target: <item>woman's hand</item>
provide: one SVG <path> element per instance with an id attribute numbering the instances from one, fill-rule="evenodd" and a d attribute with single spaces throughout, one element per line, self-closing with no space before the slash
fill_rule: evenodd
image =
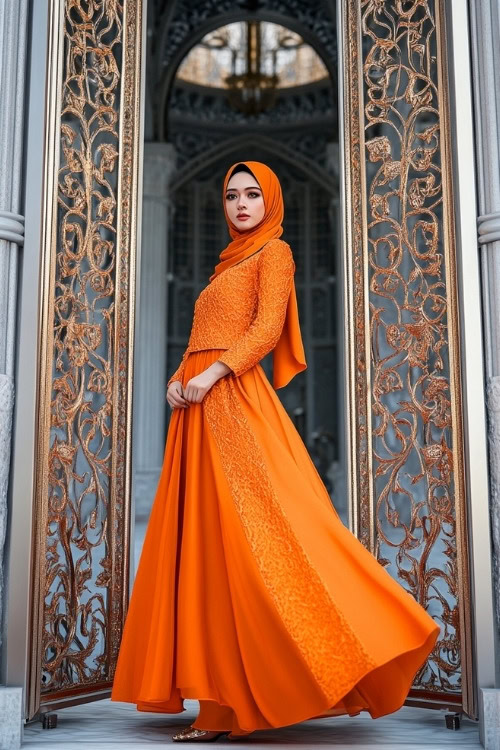
<path id="1" fill-rule="evenodd" d="M 231 371 L 231 368 L 218 360 L 216 360 L 205 370 L 192 378 L 188 381 L 184 390 L 184 398 L 191 403 L 200 403 L 211 388 L 219 379 Z"/>
<path id="2" fill-rule="evenodd" d="M 166 395 L 167 401 L 172 408 L 187 408 L 189 405 L 188 401 L 184 398 L 183 394 L 183 390 L 181 381 L 172 381 L 172 383 L 168 386 Z"/>

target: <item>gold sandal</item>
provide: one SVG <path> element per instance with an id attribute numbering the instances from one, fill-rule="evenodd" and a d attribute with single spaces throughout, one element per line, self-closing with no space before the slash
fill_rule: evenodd
<path id="1" fill-rule="evenodd" d="M 195 742 L 198 741 L 202 742 L 215 740 L 221 736 L 229 734 L 229 731 L 220 731 L 204 730 L 189 726 L 171 737 L 173 741 L 191 741 Z"/>

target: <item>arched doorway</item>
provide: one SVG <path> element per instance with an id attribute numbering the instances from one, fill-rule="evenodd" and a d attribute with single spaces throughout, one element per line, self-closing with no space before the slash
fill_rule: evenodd
<path id="1" fill-rule="evenodd" d="M 166 372 L 175 369 L 187 343 L 195 298 L 207 282 L 220 252 L 230 239 L 221 211 L 220 188 L 225 171 L 232 160 L 247 158 L 266 160 L 279 174 L 286 200 L 285 235 L 294 250 L 297 265 L 296 286 L 309 369 L 279 394 L 308 447 L 313 459 L 339 510 L 348 525 L 343 382 L 338 376 L 342 368 L 342 261 L 340 247 L 337 82 L 314 48 L 289 27 L 248 18 L 214 28 L 213 17 L 192 31 L 195 40 L 173 73 L 174 56 L 168 68 L 159 70 L 150 61 L 147 77 L 151 113 L 164 114 L 155 131 L 167 133 L 167 143 L 146 141 L 144 210 L 149 220 L 143 224 L 142 253 L 147 270 L 140 290 L 144 306 L 154 305 L 157 316 L 145 310 L 139 349 L 137 429 L 138 459 L 135 469 L 136 507 L 142 521 L 147 516 L 161 464 L 163 441 L 159 436 L 158 419 L 167 422 L 169 414 L 159 415 L 157 404 L 162 392 L 151 388 L 152 368 L 164 374 L 165 366 L 161 345 L 151 350 L 152 327 L 168 330 Z M 243 70 L 248 63 L 251 25 L 259 36 L 259 61 L 263 71 L 280 70 L 280 82 L 271 101 L 257 112 L 234 106 L 224 80 L 228 74 Z M 168 281 L 167 302 L 158 309 L 158 278 L 166 272 Z M 168 153 L 168 182 L 158 179 L 158 158 Z M 165 217 L 149 221 L 152 203 L 157 204 L 163 194 Z M 154 28 L 154 39 L 162 40 L 161 25 Z M 158 225 L 167 219 L 169 226 L 162 229 L 163 239 L 158 234 Z"/>
<path id="2" fill-rule="evenodd" d="M 470 583 L 463 456 L 455 249 L 453 245 L 453 213 L 442 2 L 431 0 L 408 10 L 393 2 L 386 10 L 392 22 L 381 26 L 377 3 L 365 8 L 363 22 L 357 2 L 347 2 L 337 28 L 329 2 L 293 3 L 290 22 L 332 67 L 336 64 L 336 32 L 342 40 L 342 129 L 340 170 L 345 328 L 344 344 L 349 508 L 354 532 L 444 626 L 435 654 L 417 677 L 413 698 L 434 706 L 455 705 L 475 714 L 472 674 Z M 61 108 L 48 124 L 48 148 L 45 196 L 43 317 L 36 506 L 34 511 L 33 632 L 28 715 L 74 700 L 89 700 L 104 695 L 111 681 L 127 601 L 130 504 L 132 378 L 135 263 L 142 264 L 135 247 L 141 152 L 139 137 L 142 4 L 126 1 L 123 7 L 109 3 L 109 15 L 83 19 L 69 13 L 66 27 L 56 12 L 50 30 L 55 47 L 68 53 L 50 61 L 51 85 L 60 95 Z M 190 1 L 167 4 L 151 3 L 151 18 L 159 19 L 160 35 L 143 57 L 153 57 L 174 72 L 202 25 Z M 288 17 L 271 2 L 264 5 L 238 1 L 234 15 L 212 13 L 212 28 L 253 15 L 285 25 Z M 307 172 L 298 147 L 295 172 L 277 148 L 276 163 L 290 178 L 291 206 L 324 205 L 318 197 L 312 204 L 297 187 Z M 150 97 L 146 104 L 152 137 L 176 149 L 163 127 L 165 107 L 154 107 Z M 175 218 L 169 191 L 178 166 L 167 153 L 165 196 L 157 215 Z M 196 153 L 186 185 L 202 174 L 203 157 Z M 87 69 L 82 64 L 81 27 L 90 47 Z M 173 73 L 160 86 L 164 103 L 172 89 Z M 313 300 L 314 273 L 304 276 L 304 285 Z M 321 300 L 328 285 L 321 278 L 315 298 Z M 234 158 L 234 144 L 227 140 L 226 158 Z M 55 311 L 66 323 L 55 325 Z"/>

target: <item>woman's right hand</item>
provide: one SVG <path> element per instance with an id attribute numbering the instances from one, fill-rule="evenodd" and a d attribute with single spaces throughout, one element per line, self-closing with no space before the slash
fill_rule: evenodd
<path id="1" fill-rule="evenodd" d="M 173 381 L 168 387 L 166 397 L 167 401 L 172 408 L 185 408 L 189 406 L 189 402 L 183 397 L 183 390 L 181 381 Z"/>

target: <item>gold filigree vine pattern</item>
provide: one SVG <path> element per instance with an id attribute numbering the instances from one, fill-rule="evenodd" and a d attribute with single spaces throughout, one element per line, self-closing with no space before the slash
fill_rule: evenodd
<path id="1" fill-rule="evenodd" d="M 432 692 L 460 693 L 461 683 L 455 504 L 454 456 L 450 385 L 448 290 L 445 271 L 451 249 L 443 245 L 446 195 L 442 177 L 443 112 L 438 87 L 439 66 L 435 0 L 363 0 L 361 4 L 362 21 L 367 203 L 373 440 L 372 444 L 377 558 L 442 625 L 442 632 L 433 654 L 417 675 L 415 688 Z"/>
<path id="2" fill-rule="evenodd" d="M 119 113 L 123 7 L 118 0 L 93 2 L 65 1 L 64 56 L 61 115 L 61 164 L 59 172 L 53 327 L 54 340 L 47 509 L 45 598 L 42 664 L 42 695 L 86 684 L 99 684 L 109 678 L 108 632 L 111 565 L 109 508 L 112 448 L 112 416 L 114 373 L 114 345 Z"/>

